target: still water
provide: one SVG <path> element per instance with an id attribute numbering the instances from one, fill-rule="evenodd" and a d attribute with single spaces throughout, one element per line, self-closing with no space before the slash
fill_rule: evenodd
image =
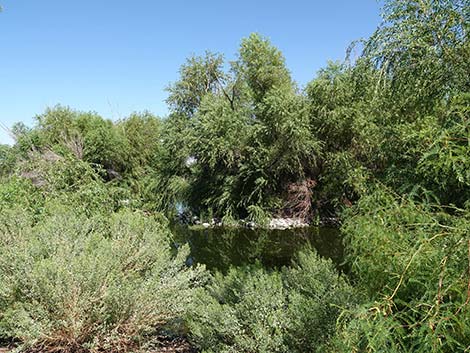
<path id="1" fill-rule="evenodd" d="M 205 264 L 208 269 L 225 272 L 231 265 L 237 266 L 254 263 L 259 260 L 267 268 L 273 268 L 291 264 L 292 260 L 299 251 L 307 247 L 312 247 L 323 257 L 332 259 L 338 269 L 342 269 L 341 263 L 343 259 L 343 248 L 340 233 L 337 228 L 323 227 L 314 227 L 280 230 L 233 228 L 192 228 L 180 225 L 173 225 L 172 230 L 177 244 L 188 243 L 192 252 L 188 260 L 189 264 L 196 263 Z"/>

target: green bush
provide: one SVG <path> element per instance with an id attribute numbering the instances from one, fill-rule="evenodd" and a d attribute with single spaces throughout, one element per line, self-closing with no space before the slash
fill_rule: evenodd
<path id="1" fill-rule="evenodd" d="M 30 180 L 16 176 L 13 176 L 8 179 L 10 180 L 0 183 L 0 213 L 1 213 L 14 208 L 19 208 L 24 210 L 33 214 L 38 214 L 42 212 L 45 200 L 43 196 L 37 188 L 32 184 Z"/>
<path id="2" fill-rule="evenodd" d="M 389 190 L 380 188 L 373 193 L 363 197 L 349 215 L 343 228 L 346 238 L 347 258 L 358 286 L 367 292 L 371 303 L 352 313 L 353 320 L 345 324 L 341 342 L 347 342 L 345 351 L 378 352 L 466 352 L 470 344 L 469 298 L 470 274 L 470 215 L 468 211 L 448 207 L 446 213 L 440 207 L 415 203 L 411 199 L 391 194 Z"/>
<path id="3" fill-rule="evenodd" d="M 69 352 L 86 351 L 124 351 L 141 347 L 146 335 L 153 334 L 171 324 L 176 325 L 192 299 L 195 287 L 199 286 L 203 271 L 201 267 L 187 268 L 185 262 L 189 249 L 183 246 L 175 257 L 169 242 L 170 232 L 157 221 L 139 214 L 126 211 L 107 217 L 89 217 L 62 207 L 50 211 L 51 215 L 35 224 L 29 215 L 17 209 L 1 214 L 0 223 L 0 337 L 12 337 L 19 340 L 26 346 L 37 350 L 58 349 Z"/>
<path id="4" fill-rule="evenodd" d="M 45 111 L 31 129 L 20 123 L 11 128 L 16 141 L 14 147 L 0 146 L 0 337 L 14 337 L 35 350 L 118 351 L 141 348 L 146 337 L 163 329 L 178 328 L 186 315 L 193 342 L 207 352 L 468 352 L 470 348 L 470 79 L 469 0 L 441 1 L 383 0 L 383 21 L 370 38 L 360 42 L 359 55 L 343 63 L 330 63 L 301 91 L 292 79 L 282 53 L 265 38 L 254 33 L 242 41 L 236 60 L 225 65 L 222 55 L 209 53 L 189 59 L 181 68 L 179 80 L 169 87 L 170 117 L 161 120 L 146 112 L 114 123 L 93 113 L 79 112 L 60 106 Z M 226 276 L 218 273 L 206 283 L 200 268 L 185 268 L 186 247 L 175 256 L 169 245 L 169 233 L 162 223 L 129 210 L 140 208 L 146 215 L 159 210 L 173 216 L 180 205 L 207 221 L 219 217 L 228 225 L 243 217 L 262 225 L 274 216 L 306 218 L 337 215 L 343 206 L 352 206 L 343 219 L 347 258 L 355 289 L 328 263 L 310 252 L 302 253 L 292 267 L 270 272 L 259 265 L 231 269 Z M 258 258 L 259 250 L 254 243 L 250 258 Z M 366 298 L 357 304 L 357 290 Z M 227 244 L 237 243 L 226 234 Z"/>
<path id="5" fill-rule="evenodd" d="M 331 261 L 322 259 L 312 252 L 301 252 L 291 268 L 284 268 L 284 281 L 288 296 L 288 308 L 287 315 L 288 319 L 286 341 L 290 352 L 331 352 L 330 339 L 336 335 L 336 323 L 342 312 L 355 307 L 359 299 L 359 294 L 348 282 L 344 276 L 338 274 Z"/>
<path id="6" fill-rule="evenodd" d="M 10 176 L 13 171 L 18 158 L 19 157 L 16 149 L 10 146 L 6 145 L 0 144 L 0 178 L 4 178 Z"/>
<path id="7" fill-rule="evenodd" d="M 259 266 L 239 268 L 232 268 L 225 277 L 219 273 L 215 276 L 212 284 L 196 299 L 195 310 L 189 318 L 189 328 L 194 341 L 206 352 L 285 352 L 286 348 L 283 338 L 286 331 L 286 325 L 285 296 L 282 283 L 281 275 L 277 272 L 268 273 Z"/>
<path id="8" fill-rule="evenodd" d="M 343 309 L 350 308 L 355 301 L 355 292 L 342 276 L 338 275 L 331 262 L 320 258 L 314 253 L 310 251 L 300 254 L 297 262 L 290 268 L 285 268 L 281 271 L 266 271 L 259 265 L 255 265 L 238 268 L 231 268 L 226 276 L 218 273 L 204 291 L 200 291 L 188 318 L 190 332 L 195 343 L 205 352 L 323 352 L 327 347 L 329 340 L 335 332 L 336 320 Z"/>

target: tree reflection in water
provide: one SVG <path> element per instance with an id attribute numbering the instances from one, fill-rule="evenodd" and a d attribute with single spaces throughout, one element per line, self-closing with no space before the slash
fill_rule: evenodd
<path id="1" fill-rule="evenodd" d="M 309 246 L 315 248 L 320 255 L 327 258 L 331 258 L 338 268 L 342 268 L 341 263 L 343 259 L 343 249 L 340 232 L 337 228 L 323 227 L 314 227 L 283 230 L 234 228 L 219 227 L 215 228 L 194 228 L 173 224 L 172 229 L 176 243 L 188 243 L 192 252 L 188 263 L 203 263 L 211 270 L 218 270 L 224 272 L 232 265 L 239 266 L 259 261 L 265 266 L 269 268 L 279 267 L 290 264 L 293 257 L 302 249 Z"/>

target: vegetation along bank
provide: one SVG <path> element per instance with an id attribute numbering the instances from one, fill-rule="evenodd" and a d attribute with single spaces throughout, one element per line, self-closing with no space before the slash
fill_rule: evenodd
<path id="1" fill-rule="evenodd" d="M 27 352 L 161 352 L 165 351 L 244 352 L 470 352 L 470 6 L 469 0 L 412 1 L 385 0 L 382 23 L 369 39 L 353 43 L 346 61 L 329 63 L 303 88 L 292 79 L 281 52 L 264 37 L 255 33 L 242 40 L 236 60 L 228 63 L 217 52 L 191 57 L 181 67 L 179 79 L 168 87 L 169 116 L 160 118 L 144 111 L 118 121 L 109 121 L 92 112 L 80 112 L 64 106 L 54 107 L 37 116 L 35 126 L 14 125 L 15 145 L 0 147 L 0 343 Z M 339 266 L 307 246 L 299 249 L 287 263 L 268 266 L 254 257 L 250 264 L 227 264 L 223 270 L 188 261 L 191 245 L 177 242 L 169 224 L 180 209 L 203 223 L 215 219 L 228 228 L 241 220 L 267 226 L 275 217 L 316 224 L 331 218 L 341 220 L 343 266 Z"/>

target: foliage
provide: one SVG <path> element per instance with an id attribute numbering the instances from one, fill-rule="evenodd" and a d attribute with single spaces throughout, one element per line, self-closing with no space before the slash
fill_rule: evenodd
<path id="1" fill-rule="evenodd" d="M 470 93 L 457 96 L 451 101 L 448 109 L 445 113 L 440 124 L 431 125 L 434 129 L 423 134 L 429 146 L 421 158 L 418 164 L 418 173 L 430 186 L 444 203 L 454 203 L 461 206 L 470 198 L 470 160 L 469 156 L 470 146 Z"/>
<path id="2" fill-rule="evenodd" d="M 338 275 L 330 262 L 319 258 L 314 252 L 308 251 L 300 254 L 296 263 L 290 268 L 284 268 L 282 272 L 264 270 L 259 264 L 237 268 L 231 268 L 225 276 L 217 272 L 205 290 L 199 293 L 188 320 L 193 339 L 204 352 L 321 352 L 325 350 L 330 337 L 334 334 L 336 321 L 342 309 L 349 307 L 356 300 L 354 291 L 344 278 Z"/>
<path id="3" fill-rule="evenodd" d="M 179 326 L 186 313 L 192 340 L 208 352 L 291 352 L 316 351 L 363 352 L 462 352 L 469 351 L 470 215 L 470 95 L 470 4 L 468 0 L 383 0 L 383 21 L 370 38 L 352 44 L 346 62 L 330 62 L 301 90 L 292 79 L 282 53 L 259 33 L 242 40 L 236 60 L 226 63 L 222 55 L 209 52 L 189 58 L 181 68 L 179 79 L 168 87 L 169 116 L 162 120 L 145 111 L 113 123 L 92 112 L 79 112 L 60 105 L 46 110 L 31 128 L 20 123 L 11 128 L 17 142 L 12 146 L 0 146 L 0 336 L 16 338 L 38 350 L 70 346 L 69 350 L 115 351 L 139 348 L 146 337 L 154 337 L 168 324 Z M 172 216 L 179 207 L 205 218 L 219 218 L 233 225 L 240 217 L 264 225 L 272 216 L 297 217 L 309 220 L 341 215 L 347 255 L 344 268 L 350 268 L 355 289 L 326 262 L 312 253 L 302 253 L 292 267 L 270 271 L 257 264 L 214 275 L 201 289 L 201 269 L 184 267 L 185 248 L 175 258 L 161 212 Z"/>
<path id="4" fill-rule="evenodd" d="M 13 170 L 15 166 L 17 159 L 17 157 L 14 152 L 13 148 L 7 145 L 0 145 L 0 178 L 7 176 L 9 176 Z"/>
<path id="5" fill-rule="evenodd" d="M 139 114 L 135 113 L 127 118 L 117 122 L 116 128 L 123 136 L 126 141 L 125 145 L 127 146 L 126 164 L 127 168 L 131 167 L 135 174 L 134 176 L 139 177 L 138 173 L 146 172 L 150 169 L 155 168 L 158 162 L 161 145 L 160 138 L 162 127 L 162 121 L 147 111 Z"/>
<path id="6" fill-rule="evenodd" d="M 115 186 L 106 185 L 103 181 L 100 174 L 96 171 L 87 163 L 72 157 L 63 158 L 50 152 L 45 154 L 37 153 L 32 153 L 28 161 L 19 166 L 19 172 L 17 178 L 30 181 L 32 185 L 27 191 L 19 189 L 20 192 L 28 192 L 31 196 L 40 195 L 47 202 L 59 202 L 64 205 L 68 205 L 80 210 L 90 215 L 97 213 L 104 214 L 110 213 L 120 207 L 120 202 L 128 195 L 127 191 Z M 29 185 L 25 181 L 21 181 L 23 185 Z"/>
<path id="7" fill-rule="evenodd" d="M 367 308 L 353 314 L 354 320 L 347 325 L 344 333 L 349 351 L 378 351 L 449 352 L 466 351 L 470 343 L 469 338 L 470 327 L 468 322 L 470 293 L 470 214 L 466 210 L 452 209 L 452 216 L 437 206 L 431 207 L 417 203 L 406 197 L 393 196 L 390 192 L 379 188 L 374 193 L 362 198 L 352 211 L 343 228 L 346 238 L 348 258 L 358 285 L 366 291 L 373 302 Z"/>
<path id="8" fill-rule="evenodd" d="M 98 216 L 89 217 L 61 205 L 50 211 L 51 216 L 35 224 L 31 222 L 28 214 L 16 209 L 2 214 L 0 245 L 0 278 L 2 285 L 0 292 L 0 336 L 5 337 L 16 337 L 25 345 L 41 351 L 62 347 L 62 351 L 126 351 L 130 348 L 139 348 L 145 341 L 145 335 L 155 332 L 174 321 L 184 313 L 200 280 L 202 268 L 187 268 L 184 263 L 188 254 L 187 248 L 181 249 L 175 258 L 169 244 L 170 233 L 158 222 L 141 214 L 128 211 L 118 213 L 106 218 Z"/>
<path id="9" fill-rule="evenodd" d="M 114 128 L 111 121 L 103 119 L 95 113 L 85 113 L 77 112 L 65 107 L 58 106 L 53 109 L 49 109 L 43 114 L 37 117 L 38 127 L 36 131 L 42 144 L 34 147 L 39 148 L 48 147 L 61 155 L 66 154 L 70 154 L 91 164 L 96 164 L 106 169 L 114 170 L 119 172 L 125 170 L 125 154 L 127 150 L 127 145 L 117 129 Z"/>
<path id="10" fill-rule="evenodd" d="M 251 210 L 258 210 L 256 214 L 266 214 L 282 208 L 282 200 L 287 184 L 305 179 L 307 174 L 311 174 L 320 151 L 320 143 L 309 131 L 309 120 L 306 100 L 297 93 L 284 62 L 282 54 L 263 37 L 255 34 L 242 41 L 238 60 L 232 63 L 229 73 L 222 73 L 222 57 L 212 54 L 192 58 L 181 68 L 181 79 L 170 87 L 170 105 L 176 114 L 170 117 L 171 124 L 177 122 L 182 128 L 174 134 L 167 135 L 165 143 L 171 154 L 180 155 L 181 144 L 186 155 L 180 157 L 183 162 L 191 158 L 195 161 L 193 168 L 175 167 L 172 172 L 186 178 L 193 185 L 188 192 L 188 204 L 197 214 L 209 210 L 215 215 L 221 217 L 246 217 L 254 214 Z M 177 114 L 185 114 L 185 118 Z M 201 71 L 206 70 L 204 76 Z"/>
<path id="11" fill-rule="evenodd" d="M 18 208 L 28 212 L 33 215 L 41 214 L 44 206 L 44 198 L 36 187 L 28 180 L 16 176 L 11 178 L 6 182 L 2 182 L 0 185 L 0 213 L 6 212 L 10 209 L 16 209 Z"/>
<path id="12" fill-rule="evenodd" d="M 286 316 L 283 308 L 285 304 L 285 296 L 280 273 L 266 273 L 260 266 L 238 269 L 234 268 L 230 270 L 226 276 L 216 275 L 212 285 L 196 299 L 196 306 L 195 311 L 190 318 L 189 327 L 196 341 L 204 351 L 211 352 L 278 352 L 287 351 L 283 339 L 286 329 Z"/>
<path id="13" fill-rule="evenodd" d="M 167 100 L 168 105 L 175 111 L 190 117 L 198 110 L 204 96 L 211 93 L 217 93 L 225 79 L 225 75 L 222 70 L 223 58 L 221 55 L 207 52 L 204 57 L 190 57 L 180 70 L 181 80 L 169 86 L 168 90 L 170 94 Z"/>
<path id="14" fill-rule="evenodd" d="M 382 93 L 388 101 L 388 108 L 400 115 L 402 120 L 419 112 L 429 112 L 433 110 L 436 102 L 457 91 L 468 90 L 469 78 L 467 74 L 469 69 L 470 45 L 468 38 L 470 4 L 468 0 L 415 1 L 395 0 L 385 0 L 383 8 L 383 23 L 365 43 L 363 57 L 365 61 L 375 66 L 379 73 Z"/>

